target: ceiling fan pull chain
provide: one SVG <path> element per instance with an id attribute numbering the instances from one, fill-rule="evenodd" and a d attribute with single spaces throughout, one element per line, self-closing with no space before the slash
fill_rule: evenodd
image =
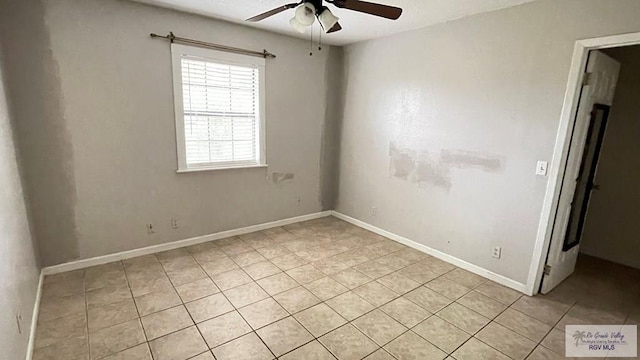
<path id="1" fill-rule="evenodd" d="M 318 50 L 321 51 L 322 49 L 322 35 L 323 31 L 320 31 L 319 34 L 319 43 Z"/>
<path id="2" fill-rule="evenodd" d="M 310 38 L 310 56 L 313 56 L 313 25 L 311 25 L 310 28 L 311 35 Z"/>

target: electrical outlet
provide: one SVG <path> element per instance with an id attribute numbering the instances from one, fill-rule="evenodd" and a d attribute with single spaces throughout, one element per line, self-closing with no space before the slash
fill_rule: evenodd
<path id="1" fill-rule="evenodd" d="M 154 234 L 155 232 L 153 225 L 154 224 L 148 224 L 146 225 L 147 233 L 150 234 Z"/>
<path id="2" fill-rule="evenodd" d="M 492 257 L 498 259 L 500 259 L 501 255 L 501 247 L 499 246 L 495 246 L 492 250 Z"/>
<path id="3" fill-rule="evenodd" d="M 17 330 L 19 334 L 22 334 L 22 315 L 19 313 L 17 313 L 16 316 L 16 322 Z"/>
<path id="4" fill-rule="evenodd" d="M 377 207 L 373 206 L 371 208 L 371 214 L 372 216 L 376 216 L 377 214 Z"/>
<path id="5" fill-rule="evenodd" d="M 173 218 L 171 220 L 171 228 L 174 229 L 178 229 L 180 226 L 180 224 L 178 220 L 179 219 Z"/>

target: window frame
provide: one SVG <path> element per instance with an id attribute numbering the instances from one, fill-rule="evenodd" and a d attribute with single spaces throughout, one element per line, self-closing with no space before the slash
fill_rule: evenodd
<path id="1" fill-rule="evenodd" d="M 171 47 L 173 82 L 174 105 L 178 167 L 177 173 L 245 168 L 259 168 L 267 166 L 266 155 L 266 124 L 265 95 L 266 91 L 265 80 L 265 59 L 241 54 L 231 53 L 210 49 L 173 43 Z M 257 68 L 258 72 L 258 113 L 259 119 L 256 125 L 256 163 L 226 165 L 222 162 L 217 162 L 194 165 L 187 165 L 186 146 L 182 75 L 182 68 L 181 61 L 184 56 L 208 60 L 215 63 Z"/>

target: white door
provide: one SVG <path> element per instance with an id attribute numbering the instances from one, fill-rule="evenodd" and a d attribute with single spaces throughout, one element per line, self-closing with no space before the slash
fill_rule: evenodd
<path id="1" fill-rule="evenodd" d="M 565 242 L 569 221 L 572 217 L 572 209 L 574 218 L 578 209 L 573 204 L 583 159 L 584 151 L 593 110 L 595 104 L 610 105 L 612 104 L 620 68 L 620 63 L 599 51 L 591 51 L 588 59 L 585 85 L 583 85 L 578 106 L 565 172 L 548 255 L 541 290 L 543 294 L 548 292 L 573 273 L 576 264 L 580 243 L 566 250 Z M 581 234 L 569 234 L 575 237 L 579 238 Z"/>

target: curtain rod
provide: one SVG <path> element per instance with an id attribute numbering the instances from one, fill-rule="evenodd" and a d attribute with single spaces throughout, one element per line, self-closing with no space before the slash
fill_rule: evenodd
<path id="1" fill-rule="evenodd" d="M 185 38 L 175 36 L 172 31 L 168 35 L 164 36 L 159 35 L 152 33 L 149 35 L 153 38 L 159 38 L 167 40 L 172 43 L 177 42 L 187 44 L 195 45 L 201 47 L 209 48 L 217 50 L 254 56 L 268 58 L 275 58 L 276 56 L 266 50 L 261 51 L 263 52 L 232 47 Z"/>

